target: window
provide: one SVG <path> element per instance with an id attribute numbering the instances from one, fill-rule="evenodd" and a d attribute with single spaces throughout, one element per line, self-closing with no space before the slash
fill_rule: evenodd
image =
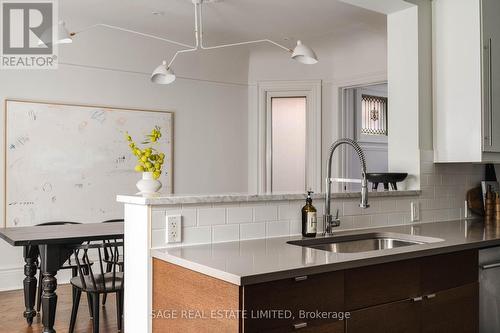
<path id="1" fill-rule="evenodd" d="M 306 120 L 307 100 L 305 96 L 303 97 L 275 97 L 271 98 L 271 120 L 272 124 L 271 143 L 272 156 L 271 159 L 272 168 L 271 181 L 271 190 L 274 192 L 300 192 L 306 190 Z"/>
<path id="2" fill-rule="evenodd" d="M 362 121 L 361 134 L 370 135 L 378 135 L 387 136 L 387 98 L 383 97 L 363 94 L 361 99 L 362 109 L 361 111 L 362 115 Z"/>

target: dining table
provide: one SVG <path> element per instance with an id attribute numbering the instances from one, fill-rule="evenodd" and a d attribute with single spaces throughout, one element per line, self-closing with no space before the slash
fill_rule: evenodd
<path id="1" fill-rule="evenodd" d="M 90 241 L 124 239 L 124 222 L 114 223 L 92 223 L 51 226 L 33 226 L 0 228 L 0 238 L 13 246 L 23 247 L 24 267 L 24 273 L 25 277 L 23 281 L 25 309 L 23 315 L 29 325 L 31 325 L 36 314 L 35 305 L 36 290 L 37 284 L 36 274 L 39 266 L 42 276 L 42 321 L 44 333 L 55 333 L 54 325 L 56 312 L 57 298 L 56 290 L 57 286 L 56 274 L 60 268 L 72 254 L 71 245 L 80 244 Z"/>

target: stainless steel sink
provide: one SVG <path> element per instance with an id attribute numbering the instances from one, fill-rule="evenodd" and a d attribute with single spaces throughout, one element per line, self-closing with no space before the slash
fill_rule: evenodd
<path id="1" fill-rule="evenodd" d="M 420 236 L 392 233 L 366 233 L 323 238 L 307 239 L 286 242 L 290 244 L 305 247 L 337 253 L 352 253 L 373 251 L 403 247 L 407 246 L 418 245 L 443 241 L 442 239 Z"/>

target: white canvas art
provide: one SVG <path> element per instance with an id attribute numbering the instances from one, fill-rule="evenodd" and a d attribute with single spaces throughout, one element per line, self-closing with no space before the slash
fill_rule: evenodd
<path id="1" fill-rule="evenodd" d="M 173 144 L 172 140 L 173 128 L 173 116 L 172 112 L 134 110 L 84 106 L 42 103 L 9 100 L 5 102 L 6 109 L 6 226 L 28 226 L 50 221 L 101 222 L 105 219 L 123 218 L 123 206 L 116 202 L 116 194 L 132 194 L 137 192 L 135 185 L 142 175 L 134 171 L 136 158 L 129 149 L 125 136 L 127 131 L 137 143 L 141 143 L 146 135 L 156 126 L 161 127 L 162 137 L 156 148 L 166 154 L 161 180 L 163 186 L 161 193 L 172 193 L 173 189 Z"/>

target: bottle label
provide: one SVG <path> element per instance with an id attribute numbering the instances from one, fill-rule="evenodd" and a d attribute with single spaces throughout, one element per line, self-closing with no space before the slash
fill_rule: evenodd
<path id="1" fill-rule="evenodd" d="M 316 212 L 309 212 L 307 213 L 307 217 L 306 232 L 309 233 L 316 233 L 317 231 L 317 216 Z"/>

